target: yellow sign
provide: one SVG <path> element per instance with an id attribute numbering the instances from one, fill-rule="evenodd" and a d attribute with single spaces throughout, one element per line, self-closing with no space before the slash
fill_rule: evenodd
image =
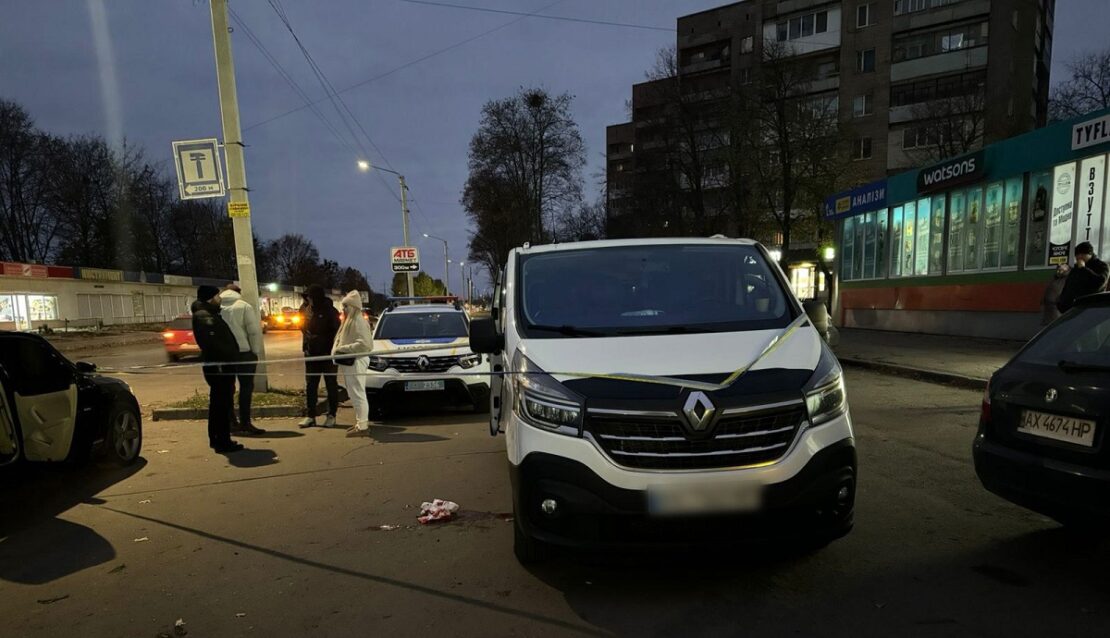
<path id="1" fill-rule="evenodd" d="M 228 202 L 228 213 L 231 218 L 241 217 L 245 218 L 250 216 L 250 207 L 248 202 Z"/>
<path id="2" fill-rule="evenodd" d="M 836 202 L 836 213 L 839 214 L 846 213 L 851 209 L 852 201 L 850 195 L 845 197 L 839 198 Z"/>

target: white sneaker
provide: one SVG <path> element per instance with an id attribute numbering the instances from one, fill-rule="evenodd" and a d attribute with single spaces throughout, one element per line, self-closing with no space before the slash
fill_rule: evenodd
<path id="1" fill-rule="evenodd" d="M 332 428 L 336 426 L 336 416 L 328 415 L 325 420 L 322 427 L 327 428 Z"/>
<path id="2" fill-rule="evenodd" d="M 298 423 L 299 428 L 307 428 L 316 426 L 316 421 L 314 417 L 307 417 Z"/>

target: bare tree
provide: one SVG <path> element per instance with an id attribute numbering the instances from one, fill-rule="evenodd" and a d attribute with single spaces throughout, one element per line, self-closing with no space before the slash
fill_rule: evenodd
<path id="1" fill-rule="evenodd" d="M 509 222 L 505 215 L 526 217 L 526 224 L 511 223 L 514 232 L 513 238 L 518 244 L 527 241 L 540 242 L 549 240 L 550 223 L 558 213 L 581 200 L 581 169 L 585 163 L 585 148 L 577 127 L 570 114 L 572 97 L 568 94 L 553 96 L 542 89 L 522 88 L 515 96 L 488 102 L 483 106 L 481 123 L 470 144 L 469 161 L 470 172 L 462 202 L 477 226 L 476 237 L 489 236 L 496 232 L 484 224 Z M 507 195 L 514 208 L 507 211 L 490 196 L 487 190 Z"/>
<path id="2" fill-rule="evenodd" d="M 36 130 L 30 117 L 18 104 L 0 99 L 0 220 L 2 227 L 0 234 L 0 258 L 20 262 L 45 262 L 52 253 L 60 230 L 61 221 L 50 201 L 52 189 L 50 159 L 61 145 L 60 141 Z"/>
<path id="3" fill-rule="evenodd" d="M 306 270 L 316 266 L 319 262 L 319 251 L 311 241 L 299 234 L 286 234 L 270 242 L 268 247 L 277 275 L 285 283 L 296 283 L 304 275 Z"/>
<path id="4" fill-rule="evenodd" d="M 604 200 L 600 200 L 591 204 L 583 203 L 575 211 L 565 211 L 557 221 L 557 235 L 560 242 L 586 241 L 603 239 L 606 235 L 606 218 Z"/>
<path id="5" fill-rule="evenodd" d="M 1051 120 L 1062 120 L 1080 116 L 1096 110 L 1110 108 L 1110 47 L 1101 51 L 1080 54 L 1066 64 L 1071 76 L 1054 87 L 1049 100 L 1049 116 Z"/>
<path id="6" fill-rule="evenodd" d="M 926 101 L 912 107 L 911 112 L 915 123 L 903 134 L 914 137 L 915 145 L 907 150 L 907 154 L 916 164 L 924 165 L 967 153 L 982 147 L 986 122 L 986 104 L 985 89 L 980 89 L 960 95 Z"/>

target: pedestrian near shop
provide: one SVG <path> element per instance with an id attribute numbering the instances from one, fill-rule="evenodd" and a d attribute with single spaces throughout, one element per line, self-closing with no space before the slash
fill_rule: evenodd
<path id="1" fill-rule="evenodd" d="M 1077 245 L 1074 253 L 1075 257 L 1075 263 L 1068 275 L 1056 306 L 1062 314 L 1067 312 L 1079 298 L 1105 290 L 1110 272 L 1110 266 L 1098 259 L 1090 242 L 1082 242 Z"/>
<path id="2" fill-rule="evenodd" d="M 220 290 L 214 286 L 198 287 L 197 299 L 191 306 L 194 338 L 201 351 L 203 362 L 203 375 L 210 388 L 208 418 L 209 446 L 218 453 L 228 453 L 242 450 L 243 446 L 230 438 L 230 416 L 233 405 L 234 387 L 234 366 L 239 354 L 238 344 L 232 331 L 221 316 Z"/>
<path id="3" fill-rule="evenodd" d="M 238 350 L 237 363 L 231 367 L 239 383 L 238 420 L 234 418 L 234 405 L 231 410 L 232 433 L 238 435 L 262 435 L 266 431 L 255 426 L 251 419 L 251 409 L 255 376 L 263 339 L 259 317 L 252 306 L 242 299 L 239 287 L 234 284 L 230 284 L 220 293 L 221 315 L 236 339 Z"/>
<path id="4" fill-rule="evenodd" d="M 369 405 L 366 394 L 365 379 L 368 367 L 368 356 L 372 349 L 372 330 L 367 320 L 363 315 L 361 297 L 358 291 L 351 291 L 342 300 L 344 316 L 334 341 L 332 352 L 355 411 L 355 424 L 348 429 L 348 435 L 362 435 L 369 431 Z"/>
<path id="5" fill-rule="evenodd" d="M 301 307 L 302 318 L 302 351 L 307 359 L 330 355 L 340 326 L 339 313 L 321 285 L 310 285 L 305 294 L 305 304 Z M 338 390 L 337 367 L 333 360 L 307 360 L 305 364 L 306 384 L 306 417 L 298 424 L 302 428 L 317 426 L 318 392 L 321 377 L 325 386 L 328 406 L 323 428 L 335 427 L 339 400 Z"/>
<path id="6" fill-rule="evenodd" d="M 1061 314 L 1057 307 L 1057 303 L 1063 290 L 1070 268 L 1065 264 L 1059 264 L 1054 272 L 1053 278 L 1046 287 L 1042 300 L 1042 325 L 1048 325 L 1057 319 Z"/>

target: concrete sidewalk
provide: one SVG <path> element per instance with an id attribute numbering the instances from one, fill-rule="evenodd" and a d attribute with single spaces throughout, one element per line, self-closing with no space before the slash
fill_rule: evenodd
<path id="1" fill-rule="evenodd" d="M 990 376 L 1003 365 L 1023 346 L 1024 342 L 854 329 L 840 329 L 840 343 L 833 349 L 843 364 L 861 367 L 974 389 L 984 389 Z"/>

